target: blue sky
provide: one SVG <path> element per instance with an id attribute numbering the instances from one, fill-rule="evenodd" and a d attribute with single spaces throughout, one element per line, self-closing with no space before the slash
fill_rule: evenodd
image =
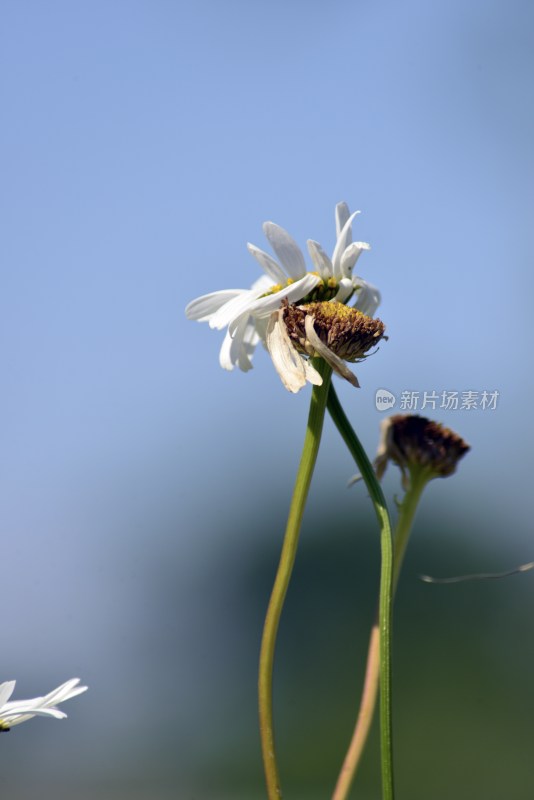
<path id="1" fill-rule="evenodd" d="M 490 513 L 500 514 L 503 494 L 509 503 L 515 547 L 530 561 L 530 466 L 533 438 L 529 417 L 532 395 L 532 226 L 533 210 L 532 4 L 525 2 L 317 2 L 5 2 L 0 11 L 1 160 L 0 325 L 3 344 L 2 439 L 2 531 L 9 610 L 2 625 L 9 652 L 2 671 L 37 693 L 77 672 L 100 687 L 106 667 L 115 677 L 124 672 L 126 656 L 116 644 L 121 635 L 135 649 L 136 626 L 129 618 L 144 560 L 177 557 L 177 572 L 201 569 L 206 552 L 221 548 L 216 527 L 225 510 L 263 495 L 281 496 L 292 479 L 303 430 L 308 396 L 290 397 L 282 388 L 266 355 L 259 351 L 251 374 L 226 374 L 218 367 L 219 334 L 185 319 L 183 309 L 191 298 L 214 289 L 248 286 L 259 273 L 244 244 L 266 245 L 260 224 L 270 218 L 287 228 L 302 246 L 312 237 L 331 250 L 334 243 L 333 207 L 341 199 L 362 210 L 354 234 L 373 246 L 358 262 L 361 274 L 380 287 L 384 298 L 379 313 L 389 329 L 390 341 L 358 371 L 363 390 L 339 389 L 370 450 L 375 446 L 379 416 L 374 407 L 374 390 L 500 390 L 497 412 L 450 412 L 441 416 L 474 445 L 460 480 L 448 488 L 460 504 L 474 498 Z M 350 468 L 329 432 L 322 468 L 329 487 L 341 486 Z M 180 529 L 148 532 L 137 521 L 179 507 Z M 96 655 L 107 647 L 106 665 Z"/>

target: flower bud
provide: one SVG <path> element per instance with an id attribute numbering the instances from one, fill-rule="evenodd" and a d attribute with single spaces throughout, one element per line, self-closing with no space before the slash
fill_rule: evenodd
<path id="1" fill-rule="evenodd" d="M 414 472 L 423 476 L 428 480 L 438 477 L 447 477 L 455 472 L 458 462 L 470 449 L 469 445 L 455 432 L 432 420 L 416 415 L 395 415 L 382 420 L 380 441 L 375 463 L 375 469 L 380 479 L 383 475 L 390 459 L 401 468 L 403 488 L 408 489 L 410 484 L 410 477 Z"/>

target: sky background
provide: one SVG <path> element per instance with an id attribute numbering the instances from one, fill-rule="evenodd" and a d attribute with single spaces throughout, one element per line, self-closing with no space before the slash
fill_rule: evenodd
<path id="1" fill-rule="evenodd" d="M 353 235 L 373 246 L 358 262 L 359 273 L 380 288 L 389 341 L 358 372 L 362 390 L 338 384 L 342 402 L 370 452 L 375 450 L 381 417 L 374 404 L 375 391 L 499 391 L 497 410 L 434 412 L 473 445 L 455 478 L 430 487 L 427 506 L 454 535 L 455 551 L 426 537 L 415 571 L 442 571 L 444 553 L 453 572 L 502 569 L 533 559 L 531 467 L 534 438 L 530 415 L 534 395 L 532 298 L 534 119 L 532 99 L 534 8 L 527 0 L 301 2 L 34 2 L 3 0 L 0 4 L 0 219 L 0 333 L 2 340 L 0 519 L 3 560 L 1 679 L 17 679 L 20 698 L 41 694 L 76 674 L 91 686 L 90 693 L 70 704 L 68 723 L 37 721 L 2 738 L 3 779 L 14 797 L 28 798 L 43 775 L 53 797 L 84 797 L 82 783 L 115 798 L 137 786 L 139 797 L 251 797 L 261 778 L 256 747 L 254 681 L 259 633 L 305 427 L 309 389 L 293 397 L 283 389 L 265 352 L 258 351 L 252 373 L 225 373 L 217 363 L 222 335 L 183 316 L 187 301 L 218 288 L 248 287 L 260 272 L 245 242 L 266 248 L 261 222 L 271 219 L 289 230 L 303 248 L 308 237 L 334 249 L 334 205 L 342 199 L 361 211 Z M 369 514 L 363 493 L 344 490 L 353 467 L 327 422 L 311 503 L 315 514 L 338 506 L 348 519 Z M 244 789 L 239 771 L 202 781 L 220 755 L 221 742 L 251 742 L 251 783 Z M 532 672 L 532 663 L 513 650 L 525 631 L 517 631 L 497 689 L 513 681 L 518 660 Z M 496 589 L 504 604 L 521 591 L 533 593 L 529 574 Z M 343 558 L 376 558 L 376 540 L 370 531 Z M 505 616 L 500 631 L 488 629 L 491 654 L 499 652 Z M 480 587 L 471 586 L 462 609 L 481 603 Z M 311 526 L 307 541 L 319 548 L 325 534 Z M 226 721 L 230 716 L 242 733 L 229 737 Z M 251 612 L 247 592 L 260 593 Z M 249 583 L 256 567 L 265 579 Z M 387 489 L 400 490 L 393 474 Z"/>

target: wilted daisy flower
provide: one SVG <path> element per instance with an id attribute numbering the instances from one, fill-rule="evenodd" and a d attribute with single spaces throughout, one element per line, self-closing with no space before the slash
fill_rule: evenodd
<path id="1" fill-rule="evenodd" d="M 79 685 L 80 679 L 74 678 L 61 685 L 43 697 L 39 697 L 29 700 L 9 701 L 17 681 L 8 681 L 0 684 L 0 731 L 7 731 L 13 726 L 19 724 L 36 716 L 47 716 L 62 719 L 66 717 L 65 713 L 56 708 L 56 705 L 74 697 L 86 691 L 88 687 Z"/>
<path id="2" fill-rule="evenodd" d="M 410 485 L 410 477 L 414 472 L 428 480 L 438 477 L 447 477 L 455 472 L 458 462 L 470 449 L 469 445 L 457 434 L 439 423 L 417 415 L 395 415 L 382 420 L 380 440 L 375 463 L 376 474 L 381 479 L 390 459 L 401 468 L 403 486 L 406 491 Z"/>
<path id="3" fill-rule="evenodd" d="M 321 385 L 321 377 L 309 362 L 307 357 L 322 357 L 336 372 L 358 388 L 359 384 L 356 377 L 346 365 L 345 360 L 354 363 L 362 360 L 371 348 L 377 344 L 383 336 L 385 328 L 381 320 L 371 318 L 357 309 L 338 302 L 312 302 L 305 305 L 284 305 L 279 311 L 272 314 L 268 326 L 266 343 L 274 365 L 285 387 L 292 392 L 297 392 L 308 382 Z"/>
<path id="4" fill-rule="evenodd" d="M 359 211 L 351 215 L 346 202 L 336 205 L 336 226 L 337 242 L 331 259 L 317 242 L 309 239 L 308 248 L 315 270 L 308 272 L 302 251 L 287 231 L 272 222 L 264 223 L 263 230 L 278 260 L 252 244 L 246 246 L 265 272 L 249 289 L 232 289 L 219 291 L 194 299 L 186 308 L 186 317 L 199 321 L 207 321 L 212 329 L 228 329 L 220 353 L 220 365 L 229 371 L 237 365 L 244 372 L 252 368 L 251 359 L 256 345 L 261 341 L 265 343 L 269 318 L 285 302 L 290 304 L 307 302 L 335 300 L 346 303 L 355 296 L 355 306 L 367 314 L 373 314 L 381 298 L 377 289 L 361 279 L 352 275 L 353 268 L 361 252 L 370 248 L 365 242 L 352 242 L 352 222 Z"/>

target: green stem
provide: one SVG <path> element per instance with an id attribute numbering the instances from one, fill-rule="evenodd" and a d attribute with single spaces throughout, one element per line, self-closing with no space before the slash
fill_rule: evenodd
<path id="1" fill-rule="evenodd" d="M 379 664 L 379 649 L 378 622 L 374 623 L 370 636 L 364 685 L 357 720 L 353 734 L 340 774 L 332 800 L 345 800 L 355 775 L 370 730 L 375 708 L 378 684 Z M 418 504 L 429 477 L 423 473 L 411 473 L 411 484 L 401 504 L 394 539 L 393 572 L 393 583 L 392 592 L 394 598 L 406 549 Z"/>
<path id="2" fill-rule="evenodd" d="M 295 484 L 278 568 L 265 620 L 260 655 L 258 684 L 260 731 L 264 769 L 269 800 L 277 800 L 282 796 L 276 759 L 273 726 L 272 693 L 274 656 L 278 626 L 295 559 L 303 513 L 319 448 L 322 431 L 331 376 L 331 369 L 323 359 L 316 359 L 313 364 L 323 378 L 322 386 L 313 386 L 307 428 L 301 458 Z"/>
<path id="3" fill-rule="evenodd" d="M 394 795 L 392 723 L 391 692 L 391 646 L 392 624 L 393 570 L 393 549 L 391 525 L 385 497 L 372 465 L 367 456 L 364 449 L 346 416 L 333 386 L 331 385 L 328 400 L 328 409 L 333 420 L 359 468 L 373 503 L 381 532 L 381 566 L 378 623 L 378 634 L 379 659 L 376 659 L 376 667 L 379 671 L 380 699 L 380 730 L 381 752 L 382 793 L 383 800 L 393 800 Z M 342 785 L 335 800 L 346 797 L 352 780 L 353 772 L 350 768 L 341 772 Z"/>
<path id="4" fill-rule="evenodd" d="M 426 485 L 431 477 L 425 471 L 410 470 L 410 485 L 399 507 L 399 515 L 396 527 L 394 539 L 394 560 L 393 583 L 393 594 L 395 594 L 407 545 L 420 499 Z"/>

